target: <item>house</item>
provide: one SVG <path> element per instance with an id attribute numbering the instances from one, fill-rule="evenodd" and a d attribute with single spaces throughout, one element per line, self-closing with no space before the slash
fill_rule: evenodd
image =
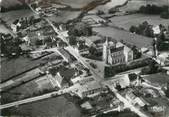
<path id="1" fill-rule="evenodd" d="M 58 49 L 58 51 L 62 57 L 63 57 L 66 62 L 71 63 L 72 63 L 74 59 L 72 55 L 66 50 L 62 48 Z"/>
<path id="2" fill-rule="evenodd" d="M 107 38 L 106 41 L 103 45 L 103 61 L 106 61 L 104 62 L 111 65 L 122 64 L 127 63 L 132 61 L 133 59 L 133 51 L 128 47 L 120 42 L 117 42 L 109 41 Z"/>
<path id="3" fill-rule="evenodd" d="M 149 105 L 149 103 L 145 101 L 142 97 L 138 97 L 133 91 L 132 89 L 130 90 L 126 93 L 126 96 L 125 96 L 128 101 L 134 105 L 140 105 L 138 106 L 142 107 L 146 105 Z"/>
<path id="4" fill-rule="evenodd" d="M 15 20 L 11 25 L 11 29 L 14 30 L 12 31 L 16 33 L 17 32 L 19 27 L 21 27 L 21 24 L 19 20 Z"/>
<path id="5" fill-rule="evenodd" d="M 103 90 L 103 89 L 100 84 L 96 83 L 92 83 L 84 86 L 83 87 L 80 91 L 82 96 L 83 97 L 92 97 L 100 94 Z"/>

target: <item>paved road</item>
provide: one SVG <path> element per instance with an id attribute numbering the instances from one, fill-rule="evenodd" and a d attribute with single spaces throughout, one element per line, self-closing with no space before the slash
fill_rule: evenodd
<path id="1" fill-rule="evenodd" d="M 124 103 L 126 107 L 130 108 L 130 110 L 134 112 L 140 116 L 141 117 L 151 117 L 153 116 L 148 113 L 146 113 L 141 110 L 133 105 L 119 93 L 118 92 L 111 84 L 106 84 L 114 93 L 118 99 Z"/>
<path id="2" fill-rule="evenodd" d="M 48 98 L 50 98 L 52 94 L 58 94 L 58 92 L 51 92 L 53 93 L 49 93 L 44 95 L 39 96 L 26 99 L 18 101 L 16 101 L 11 103 L 5 104 L 0 106 L 0 110 L 7 108 L 13 107 L 14 106 L 18 106 L 19 105 L 28 103 L 41 100 Z"/>

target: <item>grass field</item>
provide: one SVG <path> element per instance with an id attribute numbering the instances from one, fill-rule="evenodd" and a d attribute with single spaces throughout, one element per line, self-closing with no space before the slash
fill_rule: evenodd
<path id="1" fill-rule="evenodd" d="M 91 13 L 95 13 L 99 10 L 104 11 L 106 14 L 108 11 L 108 10 L 114 7 L 121 5 L 122 5 L 128 0 L 111 0 L 111 1 L 103 5 L 100 5 L 96 7 L 96 8 L 89 12 Z"/>
<path id="2" fill-rule="evenodd" d="M 1 82 L 5 80 L 7 80 L 11 77 L 23 72 L 36 66 L 40 64 L 39 63 L 42 61 L 38 60 L 33 61 L 27 58 L 21 57 L 18 58 L 9 60 L 4 60 L 6 61 L 1 62 L 0 74 Z"/>
<path id="3" fill-rule="evenodd" d="M 23 99 L 28 97 L 35 96 L 34 94 L 38 94 L 43 91 L 46 90 L 52 90 L 53 88 L 52 84 L 50 82 L 47 78 L 47 76 L 43 76 L 41 77 L 40 77 L 36 79 L 33 80 L 21 85 L 11 89 L 6 92 L 5 92 L 1 94 L 2 98 L 2 103 L 7 103 Z M 34 73 L 34 77 L 37 74 L 39 73 Z M 26 78 L 29 79 L 29 77 Z M 44 93 L 46 93 L 45 91 Z"/>
<path id="4" fill-rule="evenodd" d="M 80 15 L 81 11 L 61 11 L 61 13 L 59 13 L 59 16 L 55 16 L 47 17 L 52 21 L 57 23 L 61 23 L 59 22 L 64 23 L 65 23 L 70 20 L 72 20 L 76 18 Z"/>
<path id="5" fill-rule="evenodd" d="M 121 10 L 126 11 L 130 11 L 137 10 L 143 5 L 150 4 L 154 4 L 160 6 L 169 4 L 168 3 L 168 1 L 166 0 L 131 0 L 127 2 L 129 3 L 128 4 L 120 8 Z"/>
<path id="6" fill-rule="evenodd" d="M 153 25 L 157 25 L 161 24 L 167 26 L 169 25 L 169 23 L 168 19 L 163 19 L 159 17 L 161 16 L 155 15 L 151 15 L 137 14 L 133 14 L 131 15 L 119 16 L 111 18 L 110 19 L 114 25 L 121 27 L 127 30 L 133 25 L 137 25 L 136 26 L 140 24 L 145 21 L 148 21 L 148 23 Z"/>
<path id="7" fill-rule="evenodd" d="M 2 0 L 1 5 L 2 6 L 6 8 L 12 7 L 16 5 L 22 5 L 22 3 L 18 0 Z"/>
<path id="8" fill-rule="evenodd" d="M 80 8 L 84 7 L 90 3 L 91 2 L 96 0 L 58 0 L 59 2 L 70 6 L 73 8 Z"/>
<path id="9" fill-rule="evenodd" d="M 109 36 L 117 40 L 118 41 L 124 40 L 122 41 L 126 42 L 127 42 L 127 43 L 136 45 L 138 48 L 145 47 L 150 47 L 152 44 L 153 39 L 152 38 L 148 38 L 140 35 L 133 34 L 129 32 L 119 29 L 112 27 L 108 26 L 110 27 L 94 27 L 93 30 L 97 32 L 98 32 L 98 34 L 105 36 Z"/>
<path id="10" fill-rule="evenodd" d="M 0 18 L 2 18 L 5 22 L 6 20 L 7 24 L 10 24 L 17 19 L 21 18 L 22 17 L 28 17 L 34 15 L 34 13 L 30 10 L 26 9 L 28 10 L 21 10 L 11 11 L 3 13 L 0 13 Z"/>
<path id="11" fill-rule="evenodd" d="M 21 115 L 33 117 L 81 117 L 80 110 L 71 102 L 63 96 L 59 96 L 61 97 L 52 98 L 40 101 L 27 104 L 19 106 L 18 108 L 12 108 L 6 112 L 2 111 L 2 115 L 6 115 L 8 114 L 21 116 Z"/>

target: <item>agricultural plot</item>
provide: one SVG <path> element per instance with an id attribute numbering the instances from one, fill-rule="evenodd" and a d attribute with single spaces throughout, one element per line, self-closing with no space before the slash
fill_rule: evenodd
<path id="1" fill-rule="evenodd" d="M 167 5 L 168 3 L 168 1 L 166 0 L 129 0 L 127 4 L 127 5 L 124 6 L 120 8 L 122 11 L 133 11 L 137 10 L 143 5 L 149 4 L 153 4 L 158 6 Z"/>
<path id="2" fill-rule="evenodd" d="M 4 20 L 5 22 L 6 20 L 6 23 L 10 25 L 11 23 L 17 19 L 24 17 L 28 17 L 34 15 L 34 13 L 30 10 L 26 9 L 28 10 L 21 10 L 11 11 L 3 13 L 0 13 L 0 18 Z"/>
<path id="3" fill-rule="evenodd" d="M 6 61 L 1 62 L 0 74 L 1 82 L 5 81 L 14 76 L 21 73 L 26 71 L 39 65 L 41 61 L 42 60 L 37 60 L 33 61 L 30 59 L 22 57 L 20 57 L 18 58 Z"/>
<path id="4" fill-rule="evenodd" d="M 123 28 L 127 30 L 129 30 L 129 29 L 132 25 L 136 26 L 140 24 L 145 21 L 146 21 L 150 24 L 153 25 L 157 25 L 161 24 L 165 26 L 168 26 L 169 24 L 169 23 L 168 19 L 163 19 L 159 17 L 161 16 L 155 15 L 151 15 L 137 14 L 133 14 L 131 15 L 119 16 L 111 18 L 109 19 L 112 21 L 113 25 L 115 25 L 119 27 Z"/>
<path id="5" fill-rule="evenodd" d="M 132 45 L 134 44 L 135 45 L 139 48 L 146 47 L 151 47 L 152 45 L 153 38 L 148 38 L 140 35 L 129 33 L 131 32 L 125 31 L 114 27 L 108 26 L 110 27 L 94 27 L 93 30 L 99 34 L 104 36 L 108 36 L 112 37 L 118 41 L 124 40 L 123 41 Z"/>
<path id="6" fill-rule="evenodd" d="M 110 9 L 117 6 L 123 5 L 127 0 L 111 0 L 111 1 L 103 5 L 100 5 L 98 6 L 94 9 L 89 12 L 91 13 L 95 13 L 99 10 L 104 11 L 106 14 L 109 10 Z"/>
<path id="7" fill-rule="evenodd" d="M 51 21 L 58 23 L 66 23 L 67 21 L 75 19 L 80 15 L 81 11 L 61 11 L 61 14 L 60 12 L 58 16 L 54 16 L 48 17 Z"/>
<path id="8" fill-rule="evenodd" d="M 81 117 L 81 114 L 79 108 L 77 107 L 71 102 L 66 98 L 63 96 L 59 96 L 61 97 L 52 98 L 40 101 L 27 104 L 23 105 L 20 106 L 16 108 L 15 107 L 5 110 L 7 111 L 2 111 L 2 115 L 11 115 L 26 116 L 30 116 L 34 117 L 38 116 L 49 117 Z"/>

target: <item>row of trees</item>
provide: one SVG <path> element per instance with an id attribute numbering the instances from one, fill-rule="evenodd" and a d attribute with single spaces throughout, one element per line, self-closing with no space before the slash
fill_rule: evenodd
<path id="1" fill-rule="evenodd" d="M 151 61 L 148 66 L 142 69 L 141 72 L 142 75 L 151 74 L 156 73 L 161 71 L 161 69 L 159 65 L 154 61 Z"/>
<path id="2" fill-rule="evenodd" d="M 146 21 L 141 24 L 137 26 L 131 26 L 129 30 L 130 32 L 135 33 L 141 35 L 143 35 L 149 37 L 154 37 L 154 35 L 151 25 L 147 23 L 149 22 Z"/>
<path id="3" fill-rule="evenodd" d="M 163 18 L 168 19 L 169 17 L 169 10 L 168 12 L 169 6 L 161 6 L 151 5 L 149 4 L 145 6 L 141 6 L 139 10 L 140 13 L 149 14 L 157 14 L 161 16 L 161 18 Z"/>
<path id="4" fill-rule="evenodd" d="M 14 10 L 27 9 L 29 9 L 28 5 L 24 4 L 20 5 L 19 3 L 18 5 L 12 6 L 7 8 L 2 6 L 1 9 L 0 13 L 1 12 L 6 12 Z"/>
<path id="5" fill-rule="evenodd" d="M 128 65 L 124 64 L 118 65 L 113 66 L 105 67 L 104 72 L 104 77 L 107 78 L 111 77 L 117 74 L 118 73 L 123 72 L 134 69 L 141 67 L 149 66 L 147 67 L 149 68 L 145 70 L 141 70 L 143 71 L 142 74 L 146 74 L 153 73 L 157 72 L 159 69 L 159 68 L 154 60 L 153 60 L 149 58 L 141 60 L 140 60 L 133 62 Z"/>

